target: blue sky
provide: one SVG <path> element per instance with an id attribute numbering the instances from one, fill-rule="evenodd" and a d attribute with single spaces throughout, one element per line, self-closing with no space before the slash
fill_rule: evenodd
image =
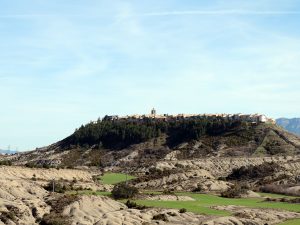
<path id="1" fill-rule="evenodd" d="M 80 125 L 108 114 L 119 114 L 148 113 L 153 106 L 160 113 L 256 113 L 263 113 L 271 117 L 300 117 L 300 28 L 300 1 L 290 0 L 259 0 L 247 1 L 221 0 L 217 1 L 183 0 L 47 0 L 0 0 L 0 148 L 5 148 L 9 145 L 20 150 L 26 150 L 51 144 L 69 135 Z"/>

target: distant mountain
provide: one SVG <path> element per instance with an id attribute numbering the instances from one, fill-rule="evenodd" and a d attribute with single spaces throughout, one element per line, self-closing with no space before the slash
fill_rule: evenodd
<path id="1" fill-rule="evenodd" d="M 298 135 L 300 135 L 300 118 L 295 118 L 291 119 L 285 118 L 280 118 L 276 120 L 276 123 L 280 126 L 287 130 L 288 131 Z"/>
<path id="2" fill-rule="evenodd" d="M 0 149 L 0 154 L 14 154 L 18 152 L 14 150 L 4 150 Z"/>

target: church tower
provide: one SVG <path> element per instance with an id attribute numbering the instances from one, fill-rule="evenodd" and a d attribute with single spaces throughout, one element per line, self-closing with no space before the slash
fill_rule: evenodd
<path id="1" fill-rule="evenodd" d="M 154 117 L 156 116 L 156 110 L 153 108 L 151 111 L 151 116 Z"/>

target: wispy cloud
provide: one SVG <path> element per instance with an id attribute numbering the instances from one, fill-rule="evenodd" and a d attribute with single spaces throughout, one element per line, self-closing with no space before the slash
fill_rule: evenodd
<path id="1" fill-rule="evenodd" d="M 171 113 L 190 112 L 261 112 L 273 116 L 297 116 L 300 106 L 297 102 L 300 97 L 299 85 L 300 33 L 295 28 L 299 26 L 300 5 L 294 0 L 270 0 L 241 1 L 236 0 L 198 1 L 157 1 L 157 5 L 145 1 L 92 1 L 88 3 L 81 1 L 62 3 L 58 1 L 48 1 L 42 5 L 26 3 L 17 7 L 12 1 L 6 0 L 10 5 L 9 9 L 0 8 L 0 24 L 1 28 L 0 43 L 0 102 L 4 105 L 0 109 L 0 133 L 2 145 L 13 144 L 25 149 L 53 142 L 71 133 L 79 124 L 109 113 L 124 114 L 142 112 L 154 106 L 161 112 Z M 20 129 L 20 124 L 26 128 L 26 140 L 22 138 L 25 130 Z M 45 135 L 40 138 L 35 142 L 40 133 Z"/>
<path id="2" fill-rule="evenodd" d="M 127 14 L 126 17 L 146 17 L 169 16 L 176 16 L 197 15 L 253 15 L 258 15 L 256 16 L 263 15 L 300 15 L 300 11 L 280 11 L 251 10 L 229 9 L 224 10 L 195 10 L 173 11 L 164 11 L 150 12 L 131 14 Z M 62 15 L 58 14 L 9 14 L 5 15 L 1 14 L 0 18 L 16 18 L 25 19 L 45 17 L 57 17 L 61 16 L 73 18 L 95 18 L 106 17 L 110 15 L 98 14 L 66 14 Z M 124 17 L 124 14 L 119 17 Z"/>
<path id="3" fill-rule="evenodd" d="M 140 14 L 137 14 L 137 16 L 174 16 L 179 15 L 177 16 L 184 15 L 234 15 L 283 15 L 300 14 L 300 11 L 269 11 L 249 10 L 242 10 L 233 9 L 229 10 L 198 10 L 178 11 L 172 11 L 156 12 L 152 12 Z"/>

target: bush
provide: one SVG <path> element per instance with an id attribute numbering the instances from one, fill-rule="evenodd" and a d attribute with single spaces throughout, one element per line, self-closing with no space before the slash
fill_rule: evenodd
<path id="1" fill-rule="evenodd" d="M 10 221 L 16 222 L 19 216 L 23 215 L 22 214 L 17 207 L 10 205 L 6 205 L 6 207 L 8 211 L 2 211 L 0 214 L 0 221 L 1 221 L 6 224 L 9 224 L 9 220 Z"/>
<path id="2" fill-rule="evenodd" d="M 184 208 L 183 208 L 179 210 L 179 213 L 186 213 L 188 211 Z"/>
<path id="3" fill-rule="evenodd" d="M 112 191 L 112 194 L 113 198 L 118 199 L 123 199 L 132 198 L 136 195 L 138 194 L 138 189 L 136 187 L 128 185 L 125 183 L 120 183 L 122 184 L 115 185 Z"/>
<path id="4" fill-rule="evenodd" d="M 54 181 L 54 188 L 54 192 L 61 193 L 66 193 L 64 192 L 69 191 L 73 189 L 73 185 L 71 185 L 65 182 L 61 181 Z M 53 181 L 50 181 L 45 187 L 44 185 L 44 189 L 50 192 L 52 192 L 53 190 Z"/>
<path id="5" fill-rule="evenodd" d="M 60 214 L 54 213 L 56 214 L 45 214 L 40 223 L 40 225 L 69 225 L 70 223 L 69 218 Z"/>
<path id="6" fill-rule="evenodd" d="M 199 183 L 196 188 L 193 189 L 192 192 L 200 192 L 204 190 L 204 189 L 203 185 Z"/>
<path id="7" fill-rule="evenodd" d="M 78 196 L 72 195 L 65 195 L 63 196 L 58 196 L 57 198 L 48 200 L 46 203 L 51 207 L 51 210 L 49 214 L 45 214 L 43 218 L 41 220 L 39 224 L 42 225 L 69 225 L 71 224 L 70 217 L 61 214 L 66 206 L 71 204 L 79 199 Z"/>
<path id="8" fill-rule="evenodd" d="M 166 215 L 164 214 L 158 214 L 153 216 L 153 220 L 161 220 L 167 222 L 168 222 L 168 219 Z"/>
<path id="9" fill-rule="evenodd" d="M 2 160 L 4 161 L 0 161 L 0 165 L 11 166 L 12 164 L 12 162 L 7 160 Z"/>
<path id="10" fill-rule="evenodd" d="M 36 181 L 37 180 L 36 175 L 37 174 L 33 174 L 32 178 L 31 179 L 31 180 Z"/>
<path id="11" fill-rule="evenodd" d="M 291 198 L 293 199 L 287 198 L 266 198 L 265 201 L 268 202 L 282 202 L 295 204 L 299 204 L 300 202 L 300 198 Z"/>
<path id="12" fill-rule="evenodd" d="M 40 166 L 45 169 L 50 169 L 51 167 L 51 165 L 45 163 Z"/>
<path id="13" fill-rule="evenodd" d="M 137 204 L 138 203 L 128 200 L 127 201 L 125 204 L 128 208 L 136 208 Z"/>
<path id="14" fill-rule="evenodd" d="M 235 184 L 234 186 L 227 190 L 221 193 L 221 197 L 230 198 L 240 198 L 242 195 L 247 193 L 248 189 L 249 188 L 245 185 L 243 185 Z"/>
<path id="15" fill-rule="evenodd" d="M 244 180 L 258 178 L 263 178 L 271 175 L 280 170 L 281 168 L 278 164 L 271 162 L 273 163 L 269 163 L 265 162 L 264 164 L 258 165 L 255 166 L 251 165 L 247 167 L 243 166 L 239 168 L 233 169 L 230 175 L 227 176 L 227 179 L 232 180 Z"/>
<path id="16" fill-rule="evenodd" d="M 0 221 L 5 223 L 6 224 L 10 221 L 16 221 L 16 217 L 14 213 L 12 212 L 1 212 L 0 219 Z"/>
<path id="17" fill-rule="evenodd" d="M 162 193 L 162 194 L 167 195 L 175 195 L 175 192 L 171 190 L 167 189 L 168 190 L 164 190 Z"/>
<path id="18" fill-rule="evenodd" d="M 132 208 L 142 210 L 147 208 L 147 207 L 143 205 L 139 205 L 135 202 L 128 200 L 127 201 L 125 204 L 128 208 Z"/>

